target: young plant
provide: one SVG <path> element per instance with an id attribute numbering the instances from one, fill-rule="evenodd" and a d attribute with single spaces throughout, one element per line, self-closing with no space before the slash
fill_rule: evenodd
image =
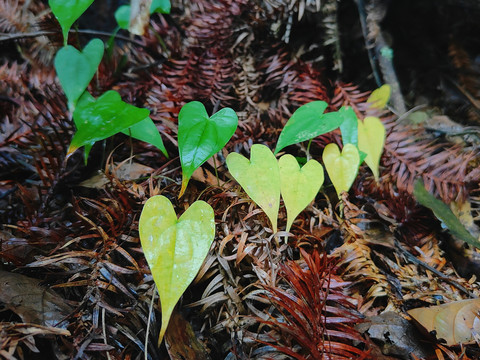
<path id="1" fill-rule="evenodd" d="M 356 146 L 352 144 L 346 144 L 343 148 L 341 153 L 336 144 L 330 142 L 324 149 L 322 158 L 326 169 L 339 197 L 343 191 L 348 192 L 356 177 L 360 163 L 360 158 L 358 150 Z"/>
<path id="2" fill-rule="evenodd" d="M 168 325 L 173 309 L 180 298 L 198 272 L 209 250 L 215 235 L 215 227 L 214 212 L 210 205 L 202 201 L 195 201 L 178 219 L 170 200 L 162 195 L 152 196 L 145 204 L 139 220 L 139 231 L 141 243 L 145 256 L 149 265 L 160 297 L 162 313 L 162 323 L 158 343 L 160 345 Z"/>
<path id="3" fill-rule="evenodd" d="M 298 108 L 286 124 L 279 137 L 274 153 L 276 154 L 285 147 L 291 145 L 308 140 L 310 140 L 318 136 L 329 132 L 339 127 L 343 121 L 343 118 L 338 112 L 324 113 L 328 105 L 323 101 L 313 101 Z"/>
<path id="4" fill-rule="evenodd" d="M 121 5 L 116 11 L 114 15 L 116 20 L 119 27 L 120 28 L 125 30 L 129 30 L 130 21 L 131 15 L 131 5 Z M 150 15 L 157 13 L 169 14 L 171 9 L 171 4 L 169 0 L 153 0 L 150 7 Z"/>
<path id="5" fill-rule="evenodd" d="M 292 155 L 286 154 L 277 160 L 269 148 L 263 145 L 257 144 L 252 145 L 250 161 L 238 153 L 230 153 L 226 160 L 229 171 L 255 203 L 260 206 L 271 221 L 273 231 L 277 233 L 277 221 L 281 194 L 287 211 L 287 224 L 286 231 L 289 231 L 293 222 L 298 215 L 315 197 L 323 183 L 324 177 L 322 166 L 315 160 L 309 160 L 301 169 L 296 159 Z"/>
<path id="6" fill-rule="evenodd" d="M 181 166 L 182 166 L 182 184 L 179 198 L 183 195 L 190 179 L 194 171 L 204 163 L 212 156 L 223 148 L 230 139 L 236 130 L 238 123 L 238 118 L 235 112 L 230 108 L 225 108 L 220 110 L 216 113 L 209 117 L 203 104 L 197 101 L 193 101 L 184 105 L 180 111 L 178 117 L 178 143 Z"/>
<path id="7" fill-rule="evenodd" d="M 95 0 L 49 0 L 48 2 L 53 14 L 57 19 L 61 26 L 64 40 L 64 46 L 67 46 L 68 38 L 68 34 L 70 29 L 73 24 L 85 11 L 93 2 Z"/>
<path id="8" fill-rule="evenodd" d="M 324 176 L 323 167 L 317 161 L 312 159 L 307 162 L 301 169 L 297 160 L 291 154 L 286 154 L 281 157 L 278 162 L 280 178 L 281 194 L 283 200 L 287 211 L 287 220 L 286 231 L 289 232 L 294 220 L 310 203 L 316 196 L 324 182 Z"/>
<path id="9" fill-rule="evenodd" d="M 271 221 L 273 232 L 277 233 L 277 223 L 280 201 L 280 194 L 281 190 L 280 183 L 280 174 L 277 160 L 269 148 L 264 145 L 254 144 L 251 148 L 251 155 L 249 160 L 237 153 L 231 153 L 227 156 L 226 161 L 229 171 L 255 203 L 260 206 Z"/>
<path id="10" fill-rule="evenodd" d="M 366 154 L 365 161 L 369 167 L 371 169 L 377 183 L 379 179 L 379 165 L 384 145 L 386 132 L 383 124 L 378 117 L 367 117 L 362 121 L 358 120 L 358 147 L 360 151 Z"/>

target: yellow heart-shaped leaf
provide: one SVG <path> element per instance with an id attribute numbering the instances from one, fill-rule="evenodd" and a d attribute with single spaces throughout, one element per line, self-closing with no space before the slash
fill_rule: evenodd
<path id="1" fill-rule="evenodd" d="M 373 173 L 376 181 L 379 179 L 379 163 L 383 150 L 385 139 L 385 127 L 378 117 L 366 117 L 363 122 L 359 120 L 358 125 L 358 146 L 359 150 L 367 154 L 365 161 Z"/>
<path id="2" fill-rule="evenodd" d="M 289 231 L 293 222 L 298 215 L 315 197 L 324 181 L 324 175 L 323 168 L 320 163 L 313 159 L 308 161 L 301 169 L 295 157 L 289 154 L 281 156 L 278 162 L 280 174 L 280 179 L 281 193 L 287 212 L 287 222 L 286 231 Z"/>
<path id="3" fill-rule="evenodd" d="M 231 153 L 227 156 L 226 161 L 229 170 L 231 174 L 255 203 L 260 206 L 271 221 L 273 232 L 277 233 L 277 220 L 279 208 L 280 196 L 280 178 L 278 164 L 277 160 L 270 149 L 264 145 L 256 144 L 251 147 L 251 155 L 250 160 L 237 153 Z"/>
<path id="4" fill-rule="evenodd" d="M 356 177 L 360 163 L 360 159 L 358 150 L 356 146 L 352 144 L 345 144 L 341 153 L 337 145 L 332 142 L 325 147 L 322 158 L 326 169 L 339 197 L 343 191 L 348 192 Z"/>
<path id="5" fill-rule="evenodd" d="M 373 91 L 367 100 L 368 101 L 366 102 L 370 104 L 370 108 L 375 109 L 384 109 L 389 100 L 391 93 L 391 86 L 387 84 L 384 84 L 379 88 Z"/>
<path id="6" fill-rule="evenodd" d="M 213 208 L 204 201 L 196 201 L 186 210 L 178 220 L 171 202 L 166 197 L 159 195 L 150 198 L 145 204 L 140 217 L 139 224 L 140 239 L 144 253 L 151 270 L 160 297 L 162 312 L 162 324 L 159 339 L 159 345 L 167 328 L 170 317 L 176 304 L 188 286 L 197 274 L 209 250 L 215 235 L 215 225 Z"/>

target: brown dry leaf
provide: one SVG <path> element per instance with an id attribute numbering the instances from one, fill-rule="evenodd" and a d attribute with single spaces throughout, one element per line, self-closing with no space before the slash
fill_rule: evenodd
<path id="1" fill-rule="evenodd" d="M 202 360 L 209 360 L 210 358 L 204 346 L 198 341 L 190 324 L 184 319 L 180 313 L 174 312 L 171 317 L 168 330 L 165 336 L 166 347 L 168 351 L 171 360 L 193 359 Z"/>
<path id="2" fill-rule="evenodd" d="M 147 27 L 149 23 L 150 17 L 150 9 L 152 0 L 131 0 L 131 10 L 129 28 L 130 33 L 141 36 L 143 36 Z"/>
<path id="3" fill-rule="evenodd" d="M 31 323 L 51 327 L 58 326 L 73 310 L 66 304 L 64 299 L 54 292 L 41 286 L 40 281 L 20 274 L 12 273 L 0 270 L 0 302 L 4 304 L 7 308 L 14 312 L 26 323 Z"/>
<path id="4" fill-rule="evenodd" d="M 474 335 L 480 333 L 480 319 L 479 315 L 480 309 L 480 299 L 471 299 L 467 300 L 463 300 L 441 305 L 424 308 L 417 308 L 408 311 L 408 314 L 417 322 L 430 333 L 434 332 L 437 339 L 444 339 L 447 346 L 474 342 Z"/>
<path id="5" fill-rule="evenodd" d="M 121 163 L 115 163 L 109 167 L 109 172 L 114 174 L 118 179 L 122 181 L 127 180 L 134 180 L 142 177 L 152 173 L 154 169 L 139 163 L 125 161 Z M 101 189 L 105 187 L 110 181 L 103 171 L 98 171 L 95 175 L 88 179 L 83 181 L 79 185 L 83 187 L 90 188 Z"/>

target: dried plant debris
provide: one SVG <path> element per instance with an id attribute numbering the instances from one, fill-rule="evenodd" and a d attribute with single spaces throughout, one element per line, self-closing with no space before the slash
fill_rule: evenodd
<path id="1" fill-rule="evenodd" d="M 0 0 L 0 47 L 6 49 L 0 56 L 0 303 L 0 359 L 40 358 L 107 359 L 171 358 L 230 359 L 456 359 L 479 358 L 478 334 L 471 330 L 467 341 L 459 347 L 450 335 L 462 322 L 457 320 L 442 336 L 448 344 L 430 335 L 406 336 L 412 324 L 407 312 L 415 308 L 436 311 L 431 307 L 480 297 L 480 265 L 478 251 L 454 240 L 429 210 L 419 205 L 412 194 L 414 181 L 420 177 L 429 192 L 446 203 L 475 238 L 480 224 L 480 167 L 477 126 L 438 117 L 438 111 L 425 111 L 426 121 L 419 121 L 411 112 L 400 118 L 388 110 L 373 110 L 368 103 L 370 69 L 354 68 L 366 81 L 358 85 L 337 75 L 351 64 L 341 40 L 357 28 L 356 20 L 341 25 L 348 6 L 347 2 L 306 0 L 284 1 L 221 0 L 173 1 L 171 15 L 153 15 L 143 37 L 117 38 L 112 54 L 104 58 L 88 90 L 95 96 L 115 88 L 126 102 L 148 108 L 172 158 L 163 157 L 153 147 L 119 134 L 94 146 L 87 167 L 80 153 L 64 159 L 74 127 L 50 60 L 57 48 L 60 31 L 45 2 Z M 231 178 L 224 160 L 231 151 L 248 155 L 253 144 L 264 144 L 274 149 L 283 125 L 300 105 L 317 100 L 327 101 L 330 112 L 349 105 L 360 120 L 372 115 L 380 118 L 387 130 L 378 183 L 363 164 L 351 191 L 338 199 L 328 180 L 314 200 L 297 218 L 288 233 L 273 234 L 267 216 Z M 196 200 L 206 201 L 215 212 L 216 238 L 198 274 L 177 305 L 164 345 L 157 347 L 162 313 L 154 283 L 139 242 L 138 223 L 143 204 L 152 195 L 166 196 L 180 215 Z M 177 118 L 180 108 L 190 100 L 202 101 L 209 114 L 228 106 L 235 110 L 239 118 L 238 129 L 224 149 L 199 168 L 181 200 L 177 199 L 182 177 L 177 146 Z M 469 104 L 462 111 L 472 122 L 477 117 L 478 67 L 468 47 L 454 38 L 448 40 L 450 58 L 456 70 L 452 80 Z M 327 142 L 341 143 L 339 131 L 314 138 L 309 155 L 318 161 Z M 89 38 L 74 28 L 69 41 L 76 46 Z M 288 147 L 293 156 L 305 157 L 306 143 Z M 278 219 L 279 230 L 286 228 L 286 210 L 281 203 Z M 365 61 L 355 57 L 355 66 Z M 18 37 L 38 32 L 38 36 Z"/>

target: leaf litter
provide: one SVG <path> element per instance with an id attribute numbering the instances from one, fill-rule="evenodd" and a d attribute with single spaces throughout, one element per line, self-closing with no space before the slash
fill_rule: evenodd
<path id="1" fill-rule="evenodd" d="M 0 357 L 11 359 L 47 350 L 59 357 L 94 359 L 118 359 L 148 357 L 155 359 L 194 356 L 216 359 L 241 359 L 294 358 L 298 359 L 387 358 L 475 359 L 479 353 L 476 333 L 461 346 L 454 339 L 446 344 L 424 336 L 421 351 L 396 333 L 410 328 L 408 310 L 458 303 L 480 295 L 478 250 L 456 245 L 430 211 L 418 205 L 412 196 L 414 180 L 421 176 L 427 190 L 445 202 L 470 203 L 473 222 L 478 224 L 480 204 L 478 152 L 468 144 L 456 143 L 417 126 L 400 123 L 387 110 L 369 110 L 368 93 L 351 83 L 336 82 L 328 86 L 316 64 L 293 54 L 279 39 L 262 37 L 263 30 L 289 13 L 286 2 L 261 6 L 248 1 L 203 1 L 189 3 L 187 13 L 174 15 L 179 28 L 158 15 L 140 42 L 151 51 L 133 44 L 121 44 L 114 51 L 110 70 L 102 63 L 94 91 L 113 83 L 123 98 L 149 108 L 172 159 L 168 160 L 152 146 L 119 135 L 92 149 L 92 163 L 85 168 L 81 154 L 75 154 L 65 163 L 68 141 L 73 133 L 73 124 L 66 119 L 67 107 L 41 38 L 20 42 L 24 59 L 1 64 L 2 100 L 0 148 L 1 198 L 1 274 L 15 283 L 15 288 L 2 285 L 1 304 Z M 379 116 L 387 130 L 378 183 L 363 165 L 349 195 L 342 194 L 343 218 L 340 214 L 333 187 L 327 185 L 292 224 L 287 244 L 273 236 L 269 219 L 227 174 L 225 156 L 233 151 L 248 155 L 253 144 L 261 143 L 273 150 L 283 125 L 300 105 L 317 100 L 327 101 L 332 111 L 350 105 L 358 117 Z M 198 274 L 177 305 L 172 321 L 188 330 L 180 334 L 166 331 L 168 348 L 156 347 L 161 325 L 161 308 L 138 237 L 138 221 L 143 204 L 151 197 L 160 194 L 169 198 L 178 214 L 198 199 L 207 202 L 215 211 L 216 239 Z M 202 101 L 210 114 L 215 106 L 233 107 L 240 117 L 237 132 L 216 159 L 219 175 L 224 187 L 195 175 L 181 200 L 177 199 L 182 178 L 176 148 L 177 115 L 182 105 L 190 101 Z M 19 10 L 20 2 L 0 0 L 0 10 L 11 15 L 0 18 L 2 32 L 26 31 L 45 8 L 32 2 L 28 13 Z M 123 175 L 118 167 L 106 167 L 107 186 L 84 188 L 77 186 L 106 165 L 99 159 L 111 157 L 107 164 L 127 164 L 133 152 L 135 162 L 151 168 Z M 394 313 L 400 329 L 365 334 L 355 323 L 378 323 L 378 317 Z M 312 142 L 311 153 L 318 161 L 326 143 L 339 140 L 338 132 L 321 135 Z M 288 214 L 281 204 L 278 217 L 278 228 L 284 230 Z M 396 341 L 403 352 L 388 352 L 389 341 Z M 123 55 L 129 58 L 128 72 L 119 67 Z M 200 169 L 213 174 L 215 165 L 207 162 Z M 287 151 L 303 156 L 301 147 L 290 146 Z M 155 30 L 163 37 L 168 54 L 155 36 Z M 250 7 L 258 16 L 255 21 L 245 12 Z M 306 15 L 315 11 L 301 0 Z M 198 344 L 188 350 L 182 342 Z M 447 327 L 447 332 L 458 326 L 455 322 Z M 11 14 L 19 13 L 18 24 Z"/>

